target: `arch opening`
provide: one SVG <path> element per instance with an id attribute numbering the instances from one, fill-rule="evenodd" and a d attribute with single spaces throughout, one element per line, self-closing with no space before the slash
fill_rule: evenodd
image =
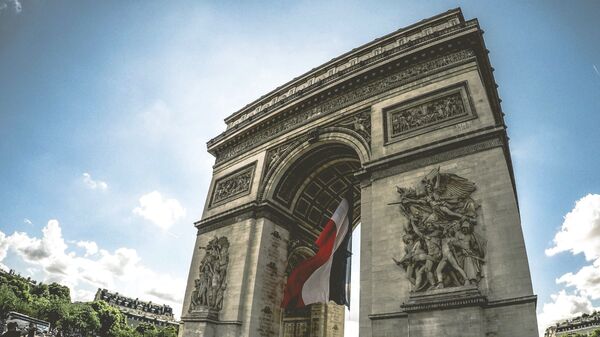
<path id="1" fill-rule="evenodd" d="M 355 150 L 345 144 L 335 143 L 320 144 L 297 156 L 276 184 L 272 196 L 273 200 L 287 209 L 289 213 L 297 222 L 298 226 L 291 229 L 286 272 L 287 276 L 297 264 L 315 254 L 314 242 L 348 190 L 352 191 L 353 197 L 351 231 L 360 225 L 360 198 L 361 194 L 359 182 L 355 175 L 361 168 L 361 161 Z M 287 310 L 282 314 L 281 337 L 297 337 L 320 336 L 343 337 L 345 333 L 345 317 L 349 315 L 344 306 L 331 302 L 324 304 L 312 304 L 303 309 Z M 352 252 L 352 245 L 347 247 L 348 265 L 358 265 L 350 259 Z M 358 273 L 354 270 L 355 282 L 358 283 Z M 350 282 L 350 268 L 347 269 L 348 277 L 347 282 Z M 350 293 L 350 283 L 345 285 Z M 351 299 L 357 303 L 358 297 Z"/>

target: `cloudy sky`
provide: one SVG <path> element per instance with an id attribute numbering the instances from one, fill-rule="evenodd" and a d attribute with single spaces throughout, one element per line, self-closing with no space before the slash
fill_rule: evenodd
<path id="1" fill-rule="evenodd" d="M 239 3 L 226 1 L 112 1 L 0 0 L 0 268 L 11 268 L 40 280 L 58 281 L 71 286 L 76 300 L 90 300 L 97 287 L 106 287 L 127 295 L 171 304 L 179 314 L 195 235 L 192 223 L 200 218 L 214 160 L 206 151 L 205 142 L 224 130 L 223 119 L 249 102 L 298 75 L 372 39 L 459 5 L 467 18 L 480 18 L 507 118 L 523 224 L 541 326 L 600 306 L 600 28 L 596 16 L 600 11 L 600 1 L 483 2 L 479 1 L 379 1 L 284 1 Z M 357 317 L 354 312 L 346 329 L 350 337 Z"/>

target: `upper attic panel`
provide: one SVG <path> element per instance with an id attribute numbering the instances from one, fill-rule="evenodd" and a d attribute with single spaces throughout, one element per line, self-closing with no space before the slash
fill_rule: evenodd
<path id="1" fill-rule="evenodd" d="M 217 157 L 216 165 L 220 165 L 258 147 L 284 132 L 292 131 L 283 120 L 299 117 L 299 113 L 307 113 L 314 119 L 323 117 L 332 112 L 322 107 L 333 107 L 338 100 L 343 100 L 356 85 L 362 86 L 394 72 L 415 72 L 414 68 L 441 57 L 451 58 L 455 53 L 468 53 L 470 58 L 476 57 L 481 68 L 486 89 L 492 102 L 498 102 L 492 110 L 500 111 L 491 68 L 482 36 L 482 32 L 476 19 L 465 21 L 460 9 L 454 9 L 382 37 L 349 52 L 293 80 L 259 99 L 226 119 L 228 126 L 225 131 L 207 143 L 208 151 Z M 426 76 L 426 73 L 411 74 L 418 76 Z M 502 116 L 495 119 L 501 124 Z"/>
<path id="2" fill-rule="evenodd" d="M 375 62 L 390 51 L 397 52 L 413 47 L 431 38 L 450 33 L 464 24 L 464 19 L 460 9 L 455 9 L 422 21 L 377 39 L 336 58 L 296 78 L 256 100 L 225 119 L 228 129 L 234 128 L 254 119 L 259 115 L 263 115 L 300 97 L 307 93 L 312 89 L 322 86 L 327 83 L 357 71 L 361 68 Z"/>

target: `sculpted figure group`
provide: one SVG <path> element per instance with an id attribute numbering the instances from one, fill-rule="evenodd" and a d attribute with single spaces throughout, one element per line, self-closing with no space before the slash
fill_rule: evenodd
<path id="1" fill-rule="evenodd" d="M 477 285 L 482 277 L 482 265 L 485 261 L 485 241 L 473 230 L 477 224 L 477 212 L 479 207 L 470 196 L 476 188 L 474 183 L 454 174 L 442 173 L 436 168 L 426 175 L 416 188 L 408 188 L 396 187 L 400 200 L 391 204 L 400 206 L 400 211 L 408 220 L 403 238 L 405 255 L 398 260 L 394 259 L 395 263 L 405 270 L 414 291 L 420 291 L 467 285 Z"/>
<path id="2" fill-rule="evenodd" d="M 436 100 L 407 109 L 397 113 L 392 113 L 392 131 L 394 135 L 439 122 L 443 121 L 452 117 L 465 113 L 463 102 L 459 93 L 450 96 L 446 96 Z"/>
<path id="3" fill-rule="evenodd" d="M 199 269 L 199 278 L 195 280 L 195 288 L 192 293 L 190 311 L 200 308 L 209 308 L 217 311 L 222 309 L 224 296 L 224 292 L 227 286 L 226 277 L 229 259 L 228 255 L 229 243 L 226 237 L 219 238 L 215 237 L 208 243 L 206 247 L 200 247 L 200 249 L 205 249 L 206 253 L 201 261 Z"/>

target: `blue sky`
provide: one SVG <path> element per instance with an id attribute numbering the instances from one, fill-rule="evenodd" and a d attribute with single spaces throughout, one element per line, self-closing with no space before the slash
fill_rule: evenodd
<path id="1" fill-rule="evenodd" d="M 549 322 L 600 306 L 600 158 L 600 26 L 597 19 L 600 1 L 517 1 L 513 2 L 461 1 L 332 1 L 285 1 L 261 2 L 0 0 L 0 231 L 0 263 L 38 279 L 57 280 L 71 284 L 78 298 L 87 299 L 100 283 L 132 296 L 167 302 L 179 309 L 195 236 L 192 223 L 200 218 L 210 178 L 213 159 L 206 151 L 205 142 L 224 130 L 223 118 L 290 79 L 370 40 L 460 5 L 466 18 L 479 18 L 506 114 L 525 236 L 541 322 Z"/>

